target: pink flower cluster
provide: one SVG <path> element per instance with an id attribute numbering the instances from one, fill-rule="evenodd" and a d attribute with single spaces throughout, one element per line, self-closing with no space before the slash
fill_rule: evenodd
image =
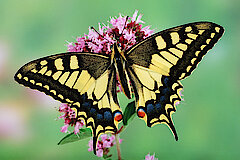
<path id="1" fill-rule="evenodd" d="M 103 24 L 103 26 L 99 23 L 98 31 L 90 27 L 89 28 L 89 32 L 88 34 L 84 34 L 84 36 L 76 38 L 76 42 L 69 42 L 67 46 L 68 46 L 68 51 L 71 52 L 89 52 L 100 53 L 111 54 L 111 47 L 114 43 L 118 43 L 122 50 L 127 49 L 154 33 L 154 31 L 150 29 L 150 26 L 143 27 L 141 23 L 145 23 L 145 22 L 141 20 L 142 16 L 141 13 L 138 17 L 138 11 L 136 10 L 133 15 L 132 17 L 123 16 L 119 13 L 119 17 L 111 17 L 108 25 Z M 122 89 L 120 84 L 118 80 L 117 81 L 117 85 L 118 87 L 117 92 L 122 92 Z"/>
<path id="2" fill-rule="evenodd" d="M 155 154 L 152 155 L 152 156 L 149 154 L 148 153 L 145 157 L 145 160 L 158 160 L 158 158 L 155 158 Z"/>
<path id="3" fill-rule="evenodd" d="M 97 144 L 96 155 L 99 157 L 103 157 L 103 155 L 108 155 L 109 151 L 110 151 L 109 149 L 116 144 L 115 136 L 113 135 L 110 136 L 106 134 L 102 134 L 99 139 Z M 89 142 L 89 147 L 88 151 L 91 151 L 89 152 L 93 151 L 93 142 L 92 138 Z M 119 143 L 123 142 L 122 141 L 122 139 L 119 139 Z"/>
<path id="4" fill-rule="evenodd" d="M 61 106 L 59 108 L 59 112 L 64 114 L 60 116 L 59 119 L 63 119 L 64 121 L 64 125 L 65 126 L 61 127 L 61 132 L 67 133 L 68 131 L 68 127 L 70 126 L 74 126 L 74 133 L 76 134 L 78 133 L 80 128 L 82 128 L 84 124 L 83 121 L 79 120 L 78 121 L 75 117 L 75 113 L 74 110 L 73 110 L 66 104 L 61 104 Z"/>
<path id="5" fill-rule="evenodd" d="M 81 37 L 77 37 L 76 40 L 78 42 L 72 42 L 68 43 L 68 51 L 71 52 L 86 52 L 103 53 L 110 54 L 111 52 L 110 46 L 111 47 L 116 41 L 121 47 L 121 49 L 127 49 L 133 45 L 151 35 L 154 31 L 150 29 L 150 25 L 143 28 L 141 23 L 145 23 L 141 20 L 142 16 L 142 15 L 137 16 L 138 12 L 137 10 L 136 10 L 132 17 L 127 18 L 127 16 L 122 16 L 120 13 L 119 17 L 114 17 L 110 18 L 109 24 L 101 26 L 100 22 L 99 25 L 99 29 L 98 33 L 95 29 L 89 27 L 89 33 Z"/>

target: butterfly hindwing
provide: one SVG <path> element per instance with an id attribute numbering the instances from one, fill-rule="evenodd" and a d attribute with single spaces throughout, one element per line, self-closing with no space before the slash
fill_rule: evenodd
<path id="1" fill-rule="evenodd" d="M 16 73 L 15 78 L 16 81 L 25 86 L 41 91 L 59 101 L 70 105 L 75 111 L 77 118 L 81 119 L 85 122 L 86 126 L 92 129 L 93 135 L 94 152 L 96 153 L 96 145 L 98 137 L 102 133 L 109 132 L 116 133 L 118 121 L 115 120 L 115 115 L 122 115 L 116 97 L 116 72 L 114 68 L 110 66 L 110 60 L 108 55 L 104 55 L 91 53 L 65 53 L 43 58 L 33 61 L 25 65 Z"/>
<path id="2" fill-rule="evenodd" d="M 210 22 L 199 22 L 195 23 L 192 23 L 169 29 L 159 32 L 147 38 L 129 49 L 126 53 L 126 58 L 128 62 L 128 71 L 136 98 L 136 103 L 138 116 L 143 119 L 149 127 L 159 123 L 164 123 L 168 125 L 174 134 L 177 140 L 177 136 L 171 118 L 171 114 L 176 111 L 175 106 L 177 101 L 181 101 L 181 97 L 180 92 L 183 87 L 179 81 L 190 75 L 207 51 L 212 48 L 222 35 L 225 30 L 220 26 Z"/>
<path id="3" fill-rule="evenodd" d="M 128 70 L 132 84 L 136 100 L 137 112 L 138 116 L 145 121 L 148 127 L 151 127 L 157 124 L 161 123 L 165 123 L 170 128 L 176 139 L 178 139 L 171 117 L 172 113 L 176 111 L 175 104 L 181 101 L 181 97 L 180 93 L 182 89 L 182 84 L 178 81 L 172 81 L 169 76 L 164 76 L 156 72 L 149 70 L 144 69 L 136 65 L 132 65 Z"/>

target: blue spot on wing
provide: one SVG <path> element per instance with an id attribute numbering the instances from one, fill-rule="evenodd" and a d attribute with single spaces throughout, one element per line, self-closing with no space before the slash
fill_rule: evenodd
<path id="1" fill-rule="evenodd" d="M 162 107 L 163 106 L 159 103 L 155 103 L 157 104 L 155 106 L 157 110 L 160 110 Z"/>
<path id="2" fill-rule="evenodd" d="M 103 119 L 103 115 L 98 113 L 97 116 L 97 120 L 102 120 Z"/>
<path id="3" fill-rule="evenodd" d="M 163 80 L 163 84 L 167 85 L 168 87 L 168 85 L 170 81 L 171 80 L 167 77 L 166 76 Z"/>
<path id="4" fill-rule="evenodd" d="M 109 111 L 105 111 L 107 112 L 104 112 L 104 119 L 108 121 L 111 121 L 112 119 L 112 115 Z"/>
<path id="5" fill-rule="evenodd" d="M 89 115 L 95 115 L 96 113 L 96 109 L 92 108 L 91 108 L 89 113 L 91 114 Z"/>
<path id="6" fill-rule="evenodd" d="M 85 102 L 81 105 L 85 108 L 90 108 L 91 107 L 91 103 L 89 102 Z"/>
<path id="7" fill-rule="evenodd" d="M 161 96 L 159 100 L 163 103 L 166 101 L 166 97 L 165 96 Z"/>
<path id="8" fill-rule="evenodd" d="M 170 91 L 170 89 L 169 88 L 165 88 L 160 92 L 165 95 L 169 93 Z"/>
<path id="9" fill-rule="evenodd" d="M 147 114 L 152 114 L 154 111 L 154 105 L 152 104 L 147 104 Z"/>

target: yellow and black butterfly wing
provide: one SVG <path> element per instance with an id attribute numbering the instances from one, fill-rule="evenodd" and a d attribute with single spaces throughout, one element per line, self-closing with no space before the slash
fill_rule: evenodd
<path id="1" fill-rule="evenodd" d="M 128 68 L 128 72 L 134 92 L 136 101 L 137 111 L 137 115 L 146 122 L 147 126 L 150 127 L 160 123 L 165 123 L 171 130 L 174 135 L 176 140 L 178 139 L 177 134 L 172 121 L 171 117 L 172 113 L 176 111 L 175 104 L 179 101 L 181 101 L 181 97 L 180 92 L 183 87 L 179 81 L 174 81 L 168 76 L 164 76 L 154 71 L 149 70 L 144 68 L 137 65 L 133 65 Z"/>
<path id="2" fill-rule="evenodd" d="M 184 25 L 162 31 L 151 36 L 129 49 L 126 53 L 126 58 L 128 62 L 128 71 L 130 75 L 136 97 L 138 116 L 144 119 L 148 126 L 150 127 L 158 123 L 165 123 L 175 132 L 171 118 L 171 113 L 175 111 L 175 103 L 181 100 L 180 92 L 183 87 L 179 81 L 190 75 L 205 54 L 210 50 L 223 34 L 224 30 L 222 26 L 209 22 L 198 22 Z"/>
<path id="3" fill-rule="evenodd" d="M 165 30 L 157 33 L 151 36 L 129 49 L 126 54 L 127 59 L 130 64 L 136 64 L 140 66 L 144 67 L 157 72 L 163 75 L 170 76 L 175 79 L 179 79 L 180 80 L 190 75 L 202 58 L 214 45 L 219 39 L 222 35 L 224 31 L 223 27 L 213 23 L 209 22 L 198 22 L 196 23 L 192 23 Z"/>
<path id="4" fill-rule="evenodd" d="M 75 111 L 77 118 L 84 120 L 86 126 L 92 129 L 93 135 L 94 152 L 96 153 L 96 145 L 98 137 L 102 133 L 109 132 L 116 133 L 118 121 L 114 120 L 115 114 L 122 115 L 116 97 L 116 81 L 115 77 L 116 73 L 114 67 L 110 65 L 110 58 L 108 55 L 104 55 L 91 53 L 64 53 L 35 60 L 25 65 L 16 73 L 15 78 L 17 82 L 33 89 L 36 89 L 43 92 L 48 95 L 61 102 L 69 104 Z"/>

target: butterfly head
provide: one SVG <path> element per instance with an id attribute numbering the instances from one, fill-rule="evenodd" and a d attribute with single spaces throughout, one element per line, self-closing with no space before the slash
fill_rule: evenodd
<path id="1" fill-rule="evenodd" d="M 112 63 L 114 60 L 115 59 L 116 60 L 120 59 L 120 57 L 124 59 L 125 61 L 126 59 L 124 53 L 124 52 L 121 48 L 120 44 L 116 42 L 111 46 L 112 53 L 111 56 Z"/>

